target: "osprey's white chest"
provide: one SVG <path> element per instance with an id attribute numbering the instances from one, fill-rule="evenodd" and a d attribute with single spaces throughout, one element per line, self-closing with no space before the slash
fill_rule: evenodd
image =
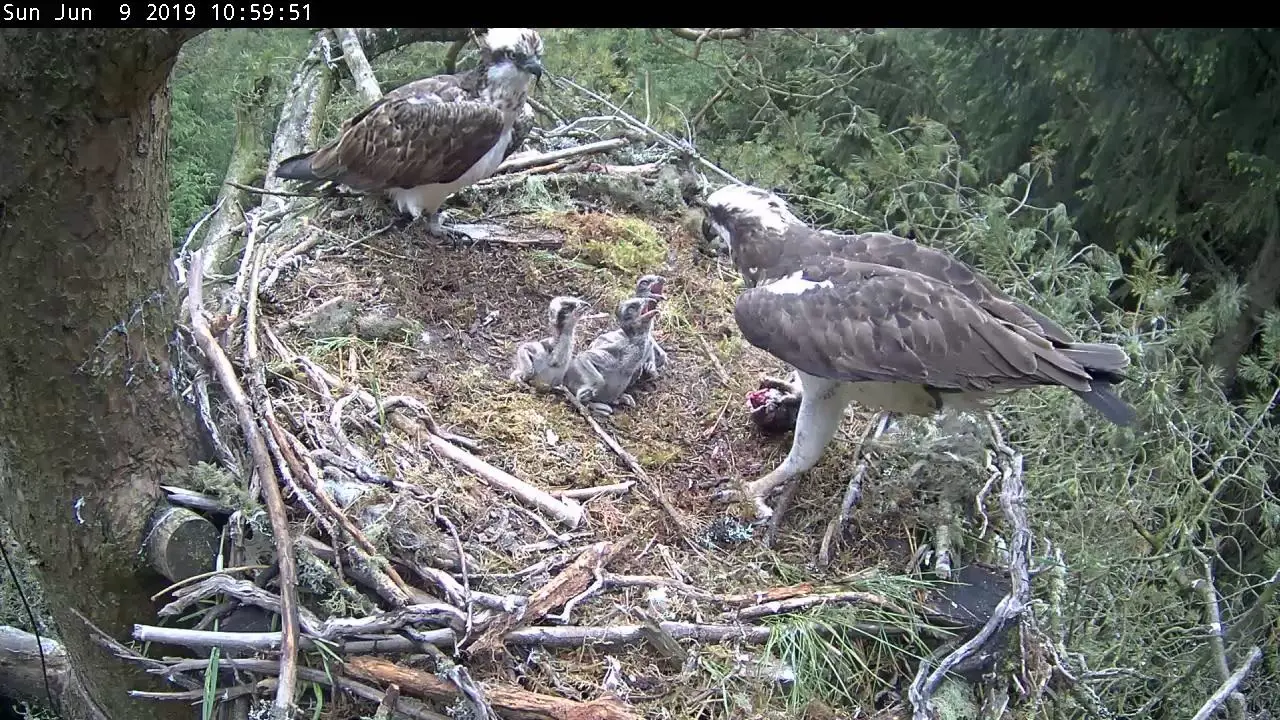
<path id="1" fill-rule="evenodd" d="M 448 197 L 459 190 L 491 176 L 500 165 L 513 136 L 513 127 L 508 123 L 491 149 L 454 181 L 447 183 L 429 184 L 407 189 L 393 188 L 387 191 L 401 212 L 408 212 L 415 217 L 425 213 L 432 214 L 436 212 Z"/>

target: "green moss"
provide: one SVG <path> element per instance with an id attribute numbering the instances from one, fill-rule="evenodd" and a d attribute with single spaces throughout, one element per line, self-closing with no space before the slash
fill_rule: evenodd
<path id="1" fill-rule="evenodd" d="M 600 213 L 542 213 L 539 217 L 547 226 L 565 232 L 566 242 L 560 253 L 563 257 L 593 266 L 610 269 L 633 277 L 655 270 L 666 261 L 668 243 L 653 226 L 641 219 L 625 216 L 617 216 Z"/>

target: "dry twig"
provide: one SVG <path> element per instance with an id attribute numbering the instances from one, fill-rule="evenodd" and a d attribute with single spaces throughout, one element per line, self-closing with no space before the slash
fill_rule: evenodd
<path id="1" fill-rule="evenodd" d="M 282 637 L 279 670 L 280 681 L 273 706 L 273 714 L 279 718 L 291 717 L 297 678 L 298 606 L 296 587 L 296 570 L 286 509 L 275 470 L 250 408 L 250 404 L 229 360 L 210 332 L 202 305 L 202 287 L 204 250 L 193 253 L 188 290 L 188 307 L 194 336 L 207 359 L 213 366 L 239 418 L 241 430 L 250 446 L 255 466 L 259 474 L 275 541 L 280 576 Z"/>

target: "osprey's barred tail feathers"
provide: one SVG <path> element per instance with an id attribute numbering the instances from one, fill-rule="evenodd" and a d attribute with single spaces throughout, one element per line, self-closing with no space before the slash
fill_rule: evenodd
<path id="1" fill-rule="evenodd" d="M 311 159 L 315 152 L 309 152 L 287 158 L 280 163 L 275 172 L 275 176 L 285 179 L 308 181 L 322 180 L 314 172 L 311 166 Z"/>
<path id="2" fill-rule="evenodd" d="M 1130 365 L 1130 358 L 1119 345 L 1104 343 L 1074 343 L 1065 348 L 1059 348 L 1059 352 L 1085 369 L 1094 380 L 1116 385 L 1127 378 L 1122 371 Z"/>
<path id="3" fill-rule="evenodd" d="M 1130 358 L 1119 345 L 1105 343 L 1074 343 L 1068 347 L 1059 349 L 1061 353 L 1077 363 L 1087 371 L 1092 378 L 1090 390 L 1076 392 L 1084 401 L 1113 423 L 1123 426 L 1131 425 L 1136 419 L 1136 412 L 1116 394 L 1112 386 L 1127 379 L 1122 371 L 1130 364 Z"/>

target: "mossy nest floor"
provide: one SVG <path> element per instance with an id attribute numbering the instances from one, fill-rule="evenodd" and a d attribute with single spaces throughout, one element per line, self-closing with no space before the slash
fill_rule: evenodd
<path id="1" fill-rule="evenodd" d="M 796 583 L 833 584 L 877 566 L 887 574 L 901 575 L 913 554 L 914 499 L 867 478 L 861 504 L 830 567 L 819 570 L 814 563 L 820 539 L 854 468 L 854 445 L 870 418 L 852 415 L 818 467 L 806 476 L 771 550 L 759 542 L 766 528 L 741 521 L 743 508 L 715 504 L 711 496 L 722 483 L 753 480 L 777 465 L 788 451 L 791 436 L 763 436 L 748 418 L 744 399 L 765 373 L 785 377 L 788 367 L 742 340 L 731 315 L 739 281 L 726 267 L 696 252 L 693 239 L 677 220 L 651 221 L 602 213 L 540 213 L 502 219 L 511 238 L 561 239 L 556 250 L 499 244 L 487 249 L 439 247 L 414 225 L 369 236 L 382 218 L 323 219 L 327 240 L 308 262 L 277 285 L 263 311 L 276 326 L 338 296 L 415 324 L 399 338 L 370 341 L 352 337 L 319 338 L 282 328 L 284 342 L 346 380 L 355 381 L 378 396 L 409 395 L 422 399 L 443 429 L 478 440 L 482 459 L 550 492 L 624 482 L 634 478 L 564 398 L 513 384 L 507 377 L 516 344 L 545 334 L 546 306 L 554 295 L 577 295 L 610 314 L 641 274 L 654 271 L 667 277 L 666 296 L 654 333 L 670 356 L 663 374 L 633 390 L 638 405 L 601 422 L 637 459 L 693 532 L 683 539 L 658 507 L 637 491 L 591 498 L 583 525 L 554 539 L 560 529 L 444 459 L 408 467 L 373 437 L 351 437 L 400 478 L 438 496 L 457 526 L 463 546 L 481 567 L 471 569 L 472 582 L 487 592 L 529 594 L 548 580 L 546 571 L 518 577 L 518 571 L 557 555 L 570 558 L 590 543 L 639 534 L 630 551 L 610 562 L 609 573 L 673 577 L 712 593 L 746 593 Z M 764 698 L 762 683 L 746 694 L 704 667 L 690 675 L 661 665 L 648 650 L 635 647 L 617 656 L 632 692 L 629 701 L 648 717 L 788 717 L 785 697 Z M 521 680 L 527 688 L 561 695 L 573 688 L 587 698 L 597 696 L 605 671 L 603 652 L 589 649 L 544 652 L 542 663 Z M 635 623 L 627 608 L 646 605 L 646 588 L 619 588 L 596 594 L 574 607 L 570 623 L 598 625 Z M 673 593 L 669 612 L 691 622 L 702 617 L 696 601 Z M 579 349 L 614 326 L 612 319 L 583 322 L 576 341 Z M 702 656 L 727 663 L 739 652 L 758 655 L 761 648 L 703 647 Z M 883 689 L 868 673 L 867 691 Z"/>

